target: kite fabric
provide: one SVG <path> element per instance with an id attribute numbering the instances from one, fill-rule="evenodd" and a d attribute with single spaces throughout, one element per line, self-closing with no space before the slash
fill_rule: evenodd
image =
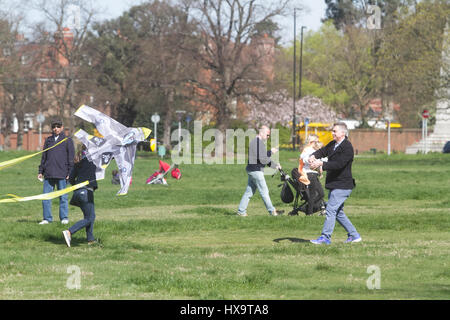
<path id="1" fill-rule="evenodd" d="M 105 175 L 105 170 L 108 166 L 113 158 L 114 158 L 118 167 L 121 188 L 116 195 L 126 195 L 131 181 L 136 151 L 137 143 L 145 140 L 150 135 L 151 130 L 145 127 L 135 128 L 130 128 L 125 126 L 101 112 L 86 105 L 82 105 L 75 113 L 75 115 L 89 122 L 93 123 L 98 131 L 104 137 L 99 137 L 91 135 L 81 129 L 74 134 L 87 148 L 87 158 L 96 165 L 96 176 L 97 180 L 103 179 Z"/>
<path id="2" fill-rule="evenodd" d="M 85 181 L 83 182 L 67 188 L 48 193 L 46 193 L 38 195 L 26 197 L 20 197 L 13 194 L 7 194 L 12 198 L 6 199 L 4 199 L 0 200 L 0 203 L 4 203 L 19 202 L 34 200 L 49 200 L 60 196 L 80 188 L 90 183 L 88 182 L 90 181 Z"/>
<path id="3" fill-rule="evenodd" d="M 37 155 L 47 151 L 55 147 L 66 140 L 67 140 L 67 137 L 56 144 L 46 149 L 33 154 L 17 158 L 5 161 L 0 163 L 0 170 L 2 170 L 6 168 L 14 165 L 21 162 L 26 160 Z"/>

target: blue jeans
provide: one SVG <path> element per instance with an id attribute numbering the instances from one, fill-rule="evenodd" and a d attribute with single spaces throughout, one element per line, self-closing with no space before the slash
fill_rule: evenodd
<path id="1" fill-rule="evenodd" d="M 322 235 L 331 241 L 331 236 L 333 232 L 335 225 L 336 219 L 347 232 L 348 236 L 359 237 L 359 235 L 356 229 L 345 214 L 343 210 L 345 201 L 350 195 L 352 191 L 351 189 L 346 190 L 342 189 L 334 189 L 329 192 L 328 202 L 326 208 L 326 216 L 322 231 Z"/>
<path id="2" fill-rule="evenodd" d="M 239 213 L 242 214 L 246 213 L 246 210 L 248 206 L 250 199 L 254 194 L 257 188 L 269 213 L 272 213 L 275 209 L 272 204 L 269 194 L 269 191 L 265 179 L 263 171 L 253 171 L 248 173 L 248 182 L 247 187 L 241 199 L 238 210 Z"/>
<path id="3" fill-rule="evenodd" d="M 71 227 L 69 229 L 70 233 L 73 234 L 85 227 L 86 232 L 87 241 L 94 241 L 95 239 L 93 233 L 93 229 L 95 218 L 95 209 L 93 199 L 93 192 L 84 188 L 79 198 L 80 203 L 80 207 L 83 213 L 84 219 L 77 222 Z M 89 197 L 88 193 L 91 193 Z"/>
<path id="4" fill-rule="evenodd" d="M 43 186 L 43 193 L 49 193 L 54 191 L 55 187 L 59 190 L 66 188 L 66 179 L 55 179 L 51 178 L 49 179 L 44 179 Z M 68 194 L 65 194 L 59 197 L 59 216 L 60 220 L 68 219 Z M 42 200 L 43 212 L 43 219 L 51 222 L 53 221 L 52 212 L 52 200 Z"/>

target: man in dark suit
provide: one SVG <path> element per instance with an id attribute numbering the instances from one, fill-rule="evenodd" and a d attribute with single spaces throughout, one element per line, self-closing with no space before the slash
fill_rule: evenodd
<path id="1" fill-rule="evenodd" d="M 345 201 L 350 195 L 355 185 L 351 170 L 354 155 L 354 151 L 352 145 L 346 136 L 348 131 L 345 123 L 340 122 L 333 125 L 332 134 L 334 139 L 324 147 L 318 150 L 311 155 L 308 161 L 312 169 L 322 166 L 324 171 L 327 171 L 325 186 L 329 191 L 328 202 L 326 208 L 326 217 L 321 235 L 318 239 L 310 241 L 315 244 L 331 244 L 331 236 L 334 229 L 336 220 L 344 227 L 348 234 L 348 239 L 345 243 L 360 242 L 362 239 L 356 229 L 345 214 L 343 210 Z M 318 160 L 327 157 L 327 161 Z"/>

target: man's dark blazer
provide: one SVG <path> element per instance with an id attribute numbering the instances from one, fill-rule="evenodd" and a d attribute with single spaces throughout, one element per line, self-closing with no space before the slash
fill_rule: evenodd
<path id="1" fill-rule="evenodd" d="M 49 178 L 60 179 L 66 179 L 69 175 L 73 167 L 74 163 L 74 155 L 75 153 L 73 141 L 69 136 L 68 139 L 60 144 L 47 151 L 42 153 L 41 162 L 39 166 L 39 173 L 44 175 L 45 179 L 51 179 Z M 50 136 L 45 140 L 43 149 L 49 148 L 66 138 L 65 134 L 61 132 L 57 141 L 54 140 L 54 135 Z"/>
<path id="2" fill-rule="evenodd" d="M 334 151 L 334 147 L 337 141 L 332 141 L 322 148 L 313 153 L 316 159 L 319 159 L 327 157 L 328 161 L 323 163 L 323 170 L 327 171 L 325 187 L 330 190 L 335 189 L 353 189 L 355 186 L 355 182 L 353 178 L 351 169 L 354 156 L 354 151 L 352 145 L 346 136 L 339 146 Z"/>

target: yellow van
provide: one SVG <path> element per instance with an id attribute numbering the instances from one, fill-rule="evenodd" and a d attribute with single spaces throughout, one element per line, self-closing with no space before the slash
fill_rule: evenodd
<path id="1" fill-rule="evenodd" d="M 329 143 L 329 142 L 333 140 L 332 133 L 331 135 L 332 124 L 328 123 L 324 123 L 314 122 L 308 124 L 306 131 L 305 123 L 301 122 L 297 127 L 297 134 L 300 138 L 301 144 L 305 143 L 307 135 L 314 134 L 318 136 L 320 141 L 325 145 Z"/>

